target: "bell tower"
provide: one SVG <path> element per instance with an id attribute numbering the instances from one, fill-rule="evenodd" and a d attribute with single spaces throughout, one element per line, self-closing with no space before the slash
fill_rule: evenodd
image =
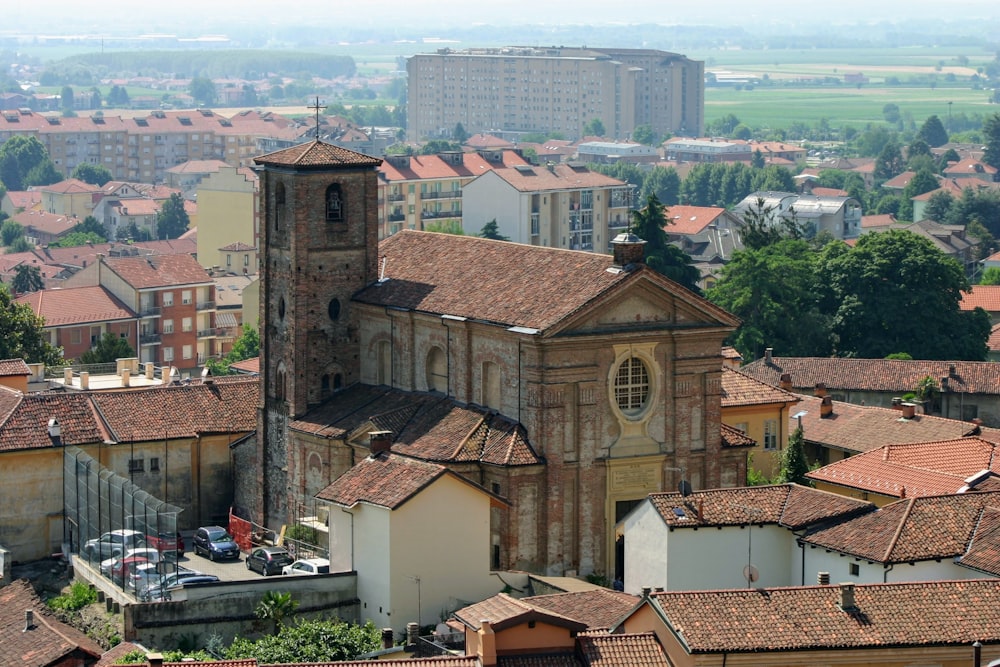
<path id="1" fill-rule="evenodd" d="M 340 389 L 360 379 L 358 328 L 351 311 L 351 296 L 377 278 L 377 168 L 382 161 L 317 140 L 254 158 L 259 172 L 260 246 L 260 327 L 261 331 L 260 392 L 257 430 L 259 499 L 257 514 L 272 529 L 290 517 L 288 478 L 289 458 L 287 424 Z"/>

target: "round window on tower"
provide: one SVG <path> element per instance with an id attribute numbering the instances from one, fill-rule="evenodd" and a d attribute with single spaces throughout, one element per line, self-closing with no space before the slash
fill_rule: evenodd
<path id="1" fill-rule="evenodd" d="M 331 321 L 336 321 L 340 318 L 341 306 L 340 301 L 335 298 L 329 302 L 328 309 L 328 315 Z"/>
<path id="2" fill-rule="evenodd" d="M 638 417 L 644 412 L 648 404 L 650 392 L 649 372 L 644 362 L 636 356 L 624 359 L 619 366 L 614 379 L 614 397 L 620 411 L 627 417 Z"/>

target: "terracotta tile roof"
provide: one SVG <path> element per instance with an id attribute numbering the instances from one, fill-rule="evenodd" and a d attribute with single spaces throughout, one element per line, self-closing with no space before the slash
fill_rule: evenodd
<path id="1" fill-rule="evenodd" d="M 870 215 L 862 216 L 861 223 L 861 228 L 881 227 L 890 226 L 896 223 L 895 215 L 891 214 L 879 214 L 875 215 Z"/>
<path id="2" fill-rule="evenodd" d="M 736 428 L 720 422 L 720 428 L 723 447 L 753 447 L 757 446 L 757 442 L 752 438 Z"/>
<path id="3" fill-rule="evenodd" d="M 967 158 L 955 163 L 950 163 L 943 171 L 944 175 L 951 176 L 981 174 L 993 176 L 998 173 L 998 169 L 980 161 L 972 158 Z"/>
<path id="4" fill-rule="evenodd" d="M 987 342 L 987 346 L 990 351 L 1000 351 L 1000 322 L 991 328 L 991 332 Z"/>
<path id="5" fill-rule="evenodd" d="M 817 196 L 840 197 L 845 197 L 850 196 L 848 192 L 842 189 L 822 187 L 814 187 L 810 189 L 810 193 Z"/>
<path id="6" fill-rule="evenodd" d="M 102 654 L 101 659 L 93 667 L 110 667 L 116 664 L 118 660 L 126 655 L 126 654 L 136 650 L 143 650 L 140 645 L 129 641 L 124 641 Z"/>
<path id="7" fill-rule="evenodd" d="M 916 174 L 916 172 L 906 171 L 886 181 L 882 185 L 883 188 L 895 189 L 902 190 Z"/>
<path id="8" fill-rule="evenodd" d="M 978 306 L 989 312 L 1000 312 L 1000 285 L 974 285 L 969 292 L 960 292 L 961 298 L 959 305 L 961 310 L 972 310 Z"/>
<path id="9" fill-rule="evenodd" d="M 486 148 L 513 148 L 514 144 L 496 136 L 483 133 L 477 133 L 468 138 L 464 145 L 477 149 Z"/>
<path id="10" fill-rule="evenodd" d="M 79 219 L 62 215 L 39 210 L 28 210 L 11 216 L 11 219 L 26 229 L 34 229 L 53 236 L 59 236 L 67 234 L 73 227 L 81 222 Z"/>
<path id="11" fill-rule="evenodd" d="M 481 667 L 478 658 L 465 656 L 438 656 L 440 657 L 416 658 L 389 661 L 393 667 Z M 364 661 L 344 661 L 313 663 L 289 663 L 261 664 L 260 667 L 372 667 L 373 661 L 368 660 Z M 223 663 L 214 662 L 206 663 L 206 667 L 228 667 Z M 179 664 L 175 667 L 184 667 Z M 183 663 L 187 665 L 192 663 Z"/>
<path id="12" fill-rule="evenodd" d="M 792 393 L 757 380 L 739 371 L 724 367 L 721 380 L 722 392 L 722 408 L 731 407 L 774 404 L 785 404 L 790 405 L 799 401 L 799 397 Z"/>
<path id="13" fill-rule="evenodd" d="M 622 186 L 625 182 L 583 167 L 577 167 L 566 164 L 557 164 L 548 166 L 533 166 L 518 168 L 493 169 L 493 172 L 502 180 L 520 192 L 536 192 L 586 188 L 604 188 Z"/>
<path id="14" fill-rule="evenodd" d="M 972 423 L 933 416 L 917 414 L 906 420 L 900 411 L 887 408 L 864 406 L 834 401 L 832 414 L 822 417 L 821 399 L 813 396 L 800 395 L 801 400 L 796 409 L 805 412 L 801 420 L 806 441 L 826 447 L 853 453 L 868 451 L 885 445 L 952 440 L 973 435 L 981 435 L 989 439 L 999 439 L 1000 431 L 984 428 Z M 797 424 L 795 419 L 788 422 L 794 428 Z"/>
<path id="15" fill-rule="evenodd" d="M 10 359 L 0 360 L 0 377 L 21 376 L 30 376 L 31 372 L 27 364 L 23 359 L 18 358 L 16 359 Z"/>
<path id="16" fill-rule="evenodd" d="M 238 377 L 226 382 L 217 381 L 211 384 L 194 384 L 90 393 L 90 398 L 99 410 L 116 442 L 154 441 L 158 439 L 192 437 L 202 434 L 252 432 L 256 427 L 256 412 L 259 383 L 256 378 Z"/>
<path id="17" fill-rule="evenodd" d="M 1000 393 L 1000 364 L 988 362 L 874 359 L 808 357 L 774 357 L 770 364 L 761 358 L 742 367 L 741 371 L 765 383 L 778 386 L 781 374 L 790 373 L 794 387 L 812 389 L 818 383 L 825 383 L 828 389 L 902 393 L 910 392 L 926 376 L 937 378 L 949 376 L 949 391 L 956 392 L 995 395 Z"/>
<path id="18" fill-rule="evenodd" d="M 32 190 L 30 191 L 8 191 L 7 195 L 14 209 L 21 209 L 28 210 L 41 203 L 41 192 L 38 190 Z"/>
<path id="19" fill-rule="evenodd" d="M 543 609 L 583 622 L 589 631 L 598 630 L 607 630 L 617 623 L 636 607 L 640 600 L 638 596 L 606 589 L 599 588 L 594 590 L 525 597 L 521 600 L 537 609 Z"/>
<path id="20" fill-rule="evenodd" d="M 142 198 L 132 198 L 128 199 L 123 199 L 112 207 L 118 211 L 119 215 L 126 216 L 152 216 L 157 215 L 161 207 L 160 202 L 152 199 Z"/>
<path id="21" fill-rule="evenodd" d="M 239 241 L 241 242 L 235 242 L 219 248 L 220 251 L 229 252 L 247 252 L 256 250 L 255 246 Z"/>
<path id="22" fill-rule="evenodd" d="M 104 264 L 135 289 L 147 289 L 160 287 L 194 285 L 212 285 L 213 281 L 202 266 L 191 255 L 161 255 L 146 257 L 107 257 L 103 259 Z"/>
<path id="23" fill-rule="evenodd" d="M 48 434 L 48 421 L 53 418 L 58 419 L 62 432 L 62 442 L 66 445 L 79 445 L 110 441 L 110 434 L 87 395 L 82 393 L 45 392 L 24 395 L 0 386 L 0 451 L 8 451 L 50 448 L 54 446 Z"/>
<path id="24" fill-rule="evenodd" d="M 379 252 L 385 262 L 386 281 L 367 287 L 354 298 L 364 303 L 444 315 L 458 316 L 508 327 L 517 326 L 535 329 L 545 335 L 582 308 L 601 298 L 610 298 L 620 285 L 650 279 L 701 314 L 735 326 L 738 322 L 733 316 L 650 270 L 643 269 L 632 272 L 610 272 L 612 258 L 608 255 L 548 248 L 470 237 L 405 230 L 380 243 Z"/>
<path id="25" fill-rule="evenodd" d="M 807 476 L 811 479 L 894 497 L 914 497 L 957 493 L 968 486 L 965 480 L 987 469 L 1000 475 L 1000 446 L 976 437 L 969 437 L 947 441 L 888 445 L 846 458 L 810 472 Z"/>
<path id="26" fill-rule="evenodd" d="M 451 473 L 443 466 L 397 455 L 383 453 L 376 456 L 366 457 L 317 494 L 316 498 L 347 507 L 351 507 L 359 503 L 371 504 L 395 510 L 438 478 Z"/>
<path id="27" fill-rule="evenodd" d="M 582 663 L 578 660 L 574 653 L 558 652 L 553 653 L 543 653 L 531 655 L 506 655 L 498 656 L 497 667 L 583 667 Z"/>
<path id="28" fill-rule="evenodd" d="M 716 220 L 725 212 L 725 208 L 696 206 L 674 205 L 666 208 L 664 217 L 667 220 L 663 230 L 670 234 L 686 235 L 699 233 Z"/>
<path id="29" fill-rule="evenodd" d="M 993 579 L 976 580 L 855 585 L 854 592 L 856 611 L 840 609 L 841 591 L 839 585 L 823 586 L 714 591 L 660 592 L 651 595 L 674 634 L 681 636 L 688 653 L 733 653 L 860 648 L 891 650 L 908 647 L 954 645 L 970 646 L 975 640 L 987 645 L 1000 641 L 1000 581 Z M 762 618 L 766 624 L 762 632 Z"/>
<path id="30" fill-rule="evenodd" d="M 488 620 L 496 632 L 532 621 L 540 621 L 579 632 L 587 629 L 587 624 L 546 608 L 541 607 L 531 602 L 532 598 L 515 599 L 504 593 L 500 593 L 492 597 L 453 612 L 453 616 L 469 628 L 476 629 L 481 628 L 481 621 Z"/>
<path id="31" fill-rule="evenodd" d="M 44 319 L 46 327 L 52 327 L 101 322 L 108 322 L 136 318 L 136 314 L 106 289 L 100 286 L 83 287 L 63 289 L 46 289 L 20 297 L 15 301 L 28 304 L 36 314 Z"/>
<path id="32" fill-rule="evenodd" d="M 514 151 L 505 150 L 502 154 L 502 163 L 498 165 L 487 160 L 480 154 L 474 152 L 461 154 L 461 160 L 457 165 L 437 155 L 420 155 L 410 156 L 404 166 L 398 165 L 396 160 L 388 159 L 379 166 L 380 178 L 390 182 L 399 181 L 445 179 L 462 179 L 467 181 L 481 174 L 499 167 L 510 167 L 516 165 L 525 165 L 530 164 Z"/>
<path id="33" fill-rule="evenodd" d="M 208 160 L 190 160 L 174 166 L 166 170 L 169 174 L 183 174 L 187 173 L 196 174 L 216 173 L 221 168 L 225 168 L 229 166 L 225 161 L 210 159 Z"/>
<path id="34" fill-rule="evenodd" d="M 590 667 L 668 667 L 672 664 L 668 659 L 654 632 L 638 634 L 587 635 L 579 637 L 577 643 L 586 665 Z"/>
<path id="35" fill-rule="evenodd" d="M 987 506 L 984 510 L 966 553 L 958 557 L 958 562 L 965 567 L 994 576 L 1000 576 L 1000 508 Z"/>
<path id="36" fill-rule="evenodd" d="M 471 405 L 461 405 L 448 398 L 356 384 L 290 424 L 290 428 L 322 437 L 347 439 L 352 433 L 374 430 L 388 430 L 394 434 L 393 451 L 411 457 L 440 463 L 466 461 L 512 466 L 540 464 L 542 460 L 533 450 L 522 427 L 501 416 Z"/>
<path id="37" fill-rule="evenodd" d="M 818 530 L 801 538 L 809 544 L 865 559 L 874 563 L 889 564 L 953 558 L 963 555 L 974 536 L 985 508 L 1000 508 L 1000 492 L 970 492 L 960 494 L 903 499 L 889 504 L 873 512 Z"/>
<path id="38" fill-rule="evenodd" d="M 40 600 L 27 580 L 17 580 L 0 589 L 0 636 L 4 637 L 0 645 L 0 665 L 34 665 L 87 664 L 98 660 L 104 651 L 97 643 L 78 630 L 57 620 Z M 33 611 L 33 621 L 30 628 L 26 629 L 26 610 Z"/>
<path id="39" fill-rule="evenodd" d="M 93 193 L 100 192 L 101 188 L 95 185 L 89 184 L 74 178 L 69 178 L 54 184 L 43 186 L 37 189 L 43 192 L 48 192 L 60 194 Z"/>
<path id="40" fill-rule="evenodd" d="M 242 373 L 258 374 L 260 372 L 259 365 L 260 357 L 254 357 L 254 358 L 241 361 L 230 364 L 230 368 Z"/>
<path id="41" fill-rule="evenodd" d="M 382 161 L 378 159 L 340 147 L 317 140 L 309 142 L 256 157 L 253 162 L 258 165 L 284 166 L 302 168 L 357 167 L 378 167 Z"/>
<path id="42" fill-rule="evenodd" d="M 652 493 L 647 497 L 665 523 L 672 528 L 716 526 L 737 526 L 751 524 L 776 524 L 795 530 L 836 518 L 842 518 L 873 511 L 874 504 L 793 484 L 777 485 L 698 491 L 686 497 L 678 493 Z"/>

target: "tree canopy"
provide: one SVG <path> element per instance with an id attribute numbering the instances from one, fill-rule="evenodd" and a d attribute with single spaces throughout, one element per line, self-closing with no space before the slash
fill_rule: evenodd
<path id="1" fill-rule="evenodd" d="M 14 302 L 8 290 L 0 288 L 0 358 L 6 359 L 21 358 L 30 363 L 44 363 L 48 365 L 55 365 L 61 361 L 61 348 L 56 348 L 49 344 L 43 330 L 43 319 L 36 315 L 28 304 Z"/>
<path id="2" fill-rule="evenodd" d="M 113 362 L 120 358 L 130 358 L 135 356 L 135 351 L 126 339 L 107 330 L 91 349 L 82 353 L 79 360 L 84 364 L 96 364 Z"/>
<path id="3" fill-rule="evenodd" d="M 235 373 L 230 368 L 230 364 L 260 356 L 260 339 L 258 329 L 245 322 L 242 327 L 240 336 L 236 338 L 230 351 L 220 359 L 209 358 L 205 365 L 213 375 L 226 375 Z"/>
<path id="4" fill-rule="evenodd" d="M 645 241 L 644 252 L 645 263 L 654 270 L 695 292 L 700 293 L 699 285 L 700 271 L 693 265 L 691 257 L 678 247 L 670 243 L 663 227 L 666 221 L 665 206 L 652 194 L 646 198 L 646 207 L 632 212 L 631 231 Z"/>
<path id="5" fill-rule="evenodd" d="M 0 145 L 0 180 L 8 190 L 15 191 L 25 190 L 29 185 L 42 185 L 58 182 L 61 178 L 56 171 L 56 180 L 50 180 L 55 169 L 41 141 L 33 135 L 15 134 Z"/>
<path id="6" fill-rule="evenodd" d="M 501 234 L 498 229 L 498 225 L 496 219 L 494 218 L 483 226 L 478 236 L 489 239 L 505 241 L 510 241 L 509 237 Z"/>
<path id="7" fill-rule="evenodd" d="M 163 204 L 157 215 L 157 237 L 161 240 L 178 238 L 187 231 L 190 221 L 189 217 L 184 208 L 184 201 L 182 196 L 175 192 Z"/>
<path id="8" fill-rule="evenodd" d="M 20 264 L 15 267 L 15 275 L 11 284 L 11 288 L 15 294 L 21 295 L 39 291 L 44 289 L 44 284 L 39 266 L 34 265 L 24 264 Z"/>
<path id="9" fill-rule="evenodd" d="M 985 149 L 982 160 L 985 163 L 996 168 L 1000 169 L 1000 113 L 994 113 L 985 119 L 983 125 L 983 134 L 985 145 Z"/>
<path id="10" fill-rule="evenodd" d="M 280 625 L 277 634 L 262 637 L 256 641 L 238 637 L 225 652 L 227 659 L 255 658 L 261 663 L 333 662 L 351 660 L 381 647 L 380 632 L 370 620 L 362 626 L 337 621 L 301 619 L 292 625 Z"/>
<path id="11" fill-rule="evenodd" d="M 112 180 L 113 176 L 107 168 L 99 164 L 93 164 L 85 162 L 81 162 L 72 170 L 71 177 L 92 185 L 102 186 Z"/>
<path id="12" fill-rule="evenodd" d="M 925 121 L 918 132 L 917 137 L 925 142 L 931 147 L 938 147 L 948 143 L 949 139 L 948 134 L 940 118 L 936 115 L 931 115 Z"/>

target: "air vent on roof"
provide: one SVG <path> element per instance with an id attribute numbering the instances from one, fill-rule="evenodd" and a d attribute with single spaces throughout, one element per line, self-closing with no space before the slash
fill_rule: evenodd
<path id="1" fill-rule="evenodd" d="M 186 117 L 179 117 L 178 119 L 181 125 L 185 125 L 188 126 L 192 125 L 192 122 L 190 118 Z"/>
<path id="2" fill-rule="evenodd" d="M 47 120 L 50 125 L 60 125 L 60 119 L 57 117 L 47 117 Z"/>

